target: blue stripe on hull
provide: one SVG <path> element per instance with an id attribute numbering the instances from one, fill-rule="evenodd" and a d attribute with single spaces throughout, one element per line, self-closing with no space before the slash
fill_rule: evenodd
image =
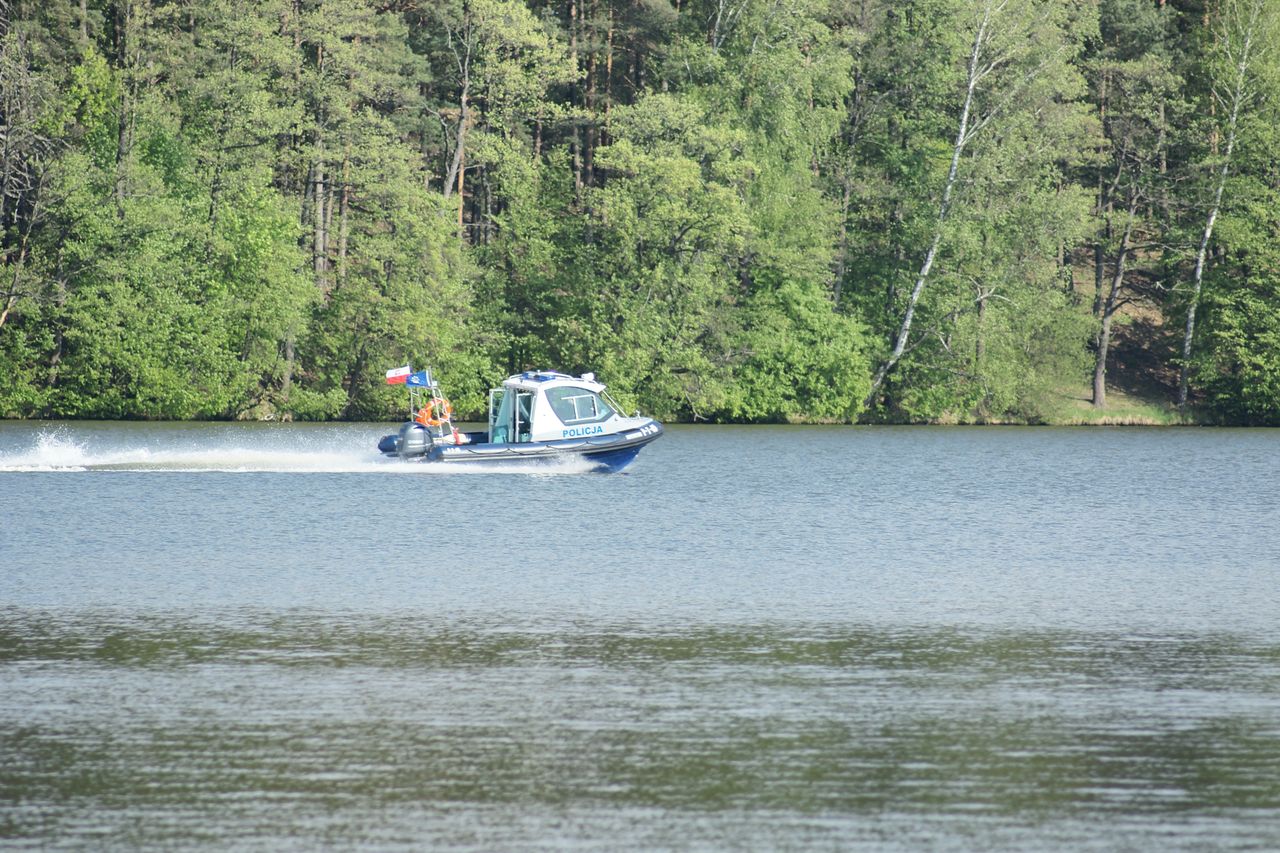
<path id="1" fill-rule="evenodd" d="M 635 459 L 644 445 L 640 445 L 597 454 L 591 454 L 586 457 L 591 461 L 610 473 L 620 472 Z"/>

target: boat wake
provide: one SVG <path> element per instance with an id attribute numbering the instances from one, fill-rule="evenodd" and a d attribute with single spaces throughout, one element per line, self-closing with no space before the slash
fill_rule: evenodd
<path id="1" fill-rule="evenodd" d="M 422 475 L 494 473 L 553 474 L 574 474 L 590 472 L 593 466 L 584 460 L 575 458 L 536 462 L 520 465 L 487 463 L 441 466 L 389 459 L 369 449 L 370 441 L 364 433 L 347 432 L 327 435 L 289 434 L 271 436 L 247 436 L 232 429 L 221 435 L 169 437 L 147 442 L 142 435 L 123 440 L 118 435 L 102 441 L 62 428 L 41 430 L 26 447 L 0 447 L 0 472 L 82 472 L 86 471 L 276 473 L 382 473 Z"/>

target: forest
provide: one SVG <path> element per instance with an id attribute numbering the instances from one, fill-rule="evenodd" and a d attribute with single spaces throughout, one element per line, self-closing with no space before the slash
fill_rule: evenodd
<path id="1" fill-rule="evenodd" d="M 1280 0 L 0 0 L 0 416 L 14 418 L 265 419 L 386 419 L 403 411 L 402 392 L 382 381 L 388 367 L 432 366 L 461 414 L 480 414 L 490 385 L 526 367 L 596 373 L 625 404 L 670 421 L 1054 423 L 1116 418 L 1137 401 L 1149 422 L 1280 425 Z"/>

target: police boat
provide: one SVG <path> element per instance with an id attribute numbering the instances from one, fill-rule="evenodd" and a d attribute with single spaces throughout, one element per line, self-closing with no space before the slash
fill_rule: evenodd
<path id="1" fill-rule="evenodd" d="M 408 366 L 387 371 L 387 383 L 403 383 L 408 387 L 410 419 L 395 434 L 382 437 L 377 448 L 386 456 L 431 463 L 506 462 L 551 461 L 579 458 L 589 461 L 597 471 L 622 471 L 643 447 L 664 434 L 661 423 L 638 414 L 627 416 L 590 372 L 577 377 L 550 371 L 529 371 L 510 376 L 489 394 L 488 427 L 483 431 L 462 432 L 455 428 L 452 407 L 428 369 L 414 372 Z"/>

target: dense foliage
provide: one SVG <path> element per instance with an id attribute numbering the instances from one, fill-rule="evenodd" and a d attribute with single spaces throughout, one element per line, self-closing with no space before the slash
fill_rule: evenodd
<path id="1" fill-rule="evenodd" d="M 721 420 L 1043 420 L 1056 399 L 1094 379 L 1093 403 L 1103 407 L 1117 338 L 1152 357 L 1151 375 L 1173 403 L 1181 370 L 1191 407 L 1212 420 L 1280 423 L 1280 2 L 1252 0 L 380 0 L 0 0 L 0 415 L 21 417 L 386 418 L 401 404 L 382 371 L 405 362 L 434 366 L 462 411 L 479 412 L 487 385 L 528 366 L 596 372 L 624 399 L 662 417 Z"/>

